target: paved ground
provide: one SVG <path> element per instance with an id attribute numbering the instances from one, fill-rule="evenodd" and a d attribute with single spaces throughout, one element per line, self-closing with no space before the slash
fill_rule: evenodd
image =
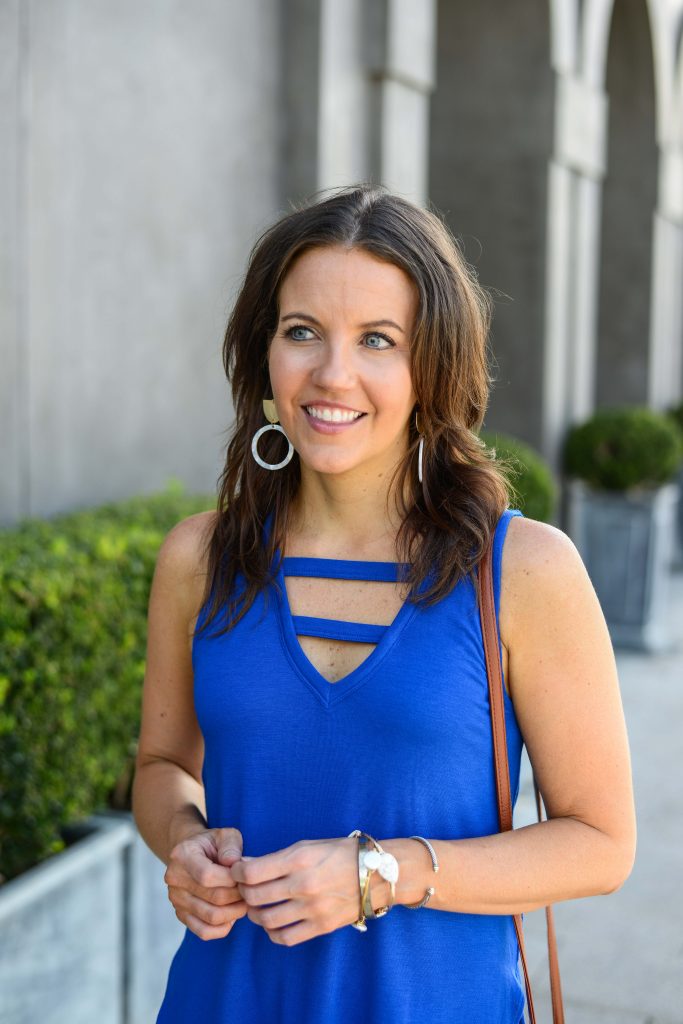
<path id="1" fill-rule="evenodd" d="M 683 571 L 678 567 L 671 577 L 670 623 L 675 649 L 666 654 L 648 655 L 618 649 L 616 655 L 630 740 L 639 829 L 637 860 L 631 876 L 617 894 L 559 904 L 555 909 L 567 1024 L 683 1024 Z M 526 915 L 526 934 L 539 1024 L 552 1021 L 548 996 L 544 915 L 542 911 Z M 532 820 L 532 789 L 527 765 L 518 803 L 516 825 Z"/>

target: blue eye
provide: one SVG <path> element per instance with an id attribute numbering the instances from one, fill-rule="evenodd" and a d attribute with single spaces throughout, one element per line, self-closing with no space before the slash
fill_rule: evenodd
<path id="1" fill-rule="evenodd" d="M 300 325 L 294 325 L 285 331 L 285 335 L 296 341 L 304 341 L 309 339 L 300 335 L 295 333 L 296 332 L 312 333 L 310 328 Z"/>
<path id="2" fill-rule="evenodd" d="M 383 334 L 379 333 L 373 333 L 365 336 L 365 340 L 367 344 L 367 347 L 377 349 L 384 349 L 390 347 L 394 347 L 394 342 L 389 338 Z M 368 343 L 373 339 L 380 342 L 380 344 L 372 344 Z"/>

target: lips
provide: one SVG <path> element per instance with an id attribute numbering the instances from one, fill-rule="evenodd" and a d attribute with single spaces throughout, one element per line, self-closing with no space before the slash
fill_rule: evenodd
<path id="1" fill-rule="evenodd" d="M 311 429 L 317 433 L 324 434 L 334 434 L 352 430 L 354 426 L 368 414 L 347 408 L 324 405 L 308 405 L 301 408 Z"/>

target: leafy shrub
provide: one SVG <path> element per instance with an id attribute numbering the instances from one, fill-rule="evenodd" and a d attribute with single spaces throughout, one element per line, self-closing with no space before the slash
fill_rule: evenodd
<path id="1" fill-rule="evenodd" d="M 668 415 L 671 416 L 683 432 L 683 401 L 677 405 L 672 407 L 668 411 Z"/>
<path id="2" fill-rule="evenodd" d="M 513 489 L 516 493 L 516 505 L 526 516 L 541 521 L 548 522 L 552 519 L 557 493 L 556 485 L 550 469 L 540 455 L 533 448 L 521 441 L 508 435 L 482 431 L 479 435 L 488 447 L 495 450 L 497 459 L 511 470 L 507 475 Z"/>
<path id="3" fill-rule="evenodd" d="M 564 465 L 569 475 L 580 478 L 597 489 L 624 491 L 639 488 L 653 488 L 671 480 L 676 473 L 683 458 L 683 433 L 672 417 L 642 406 L 601 409 L 587 420 L 569 430 L 564 447 Z"/>
<path id="4" fill-rule="evenodd" d="M 0 871 L 7 880 L 65 846 L 61 828 L 105 804 L 131 753 L 139 730 L 140 702 L 145 663 L 147 602 L 157 553 L 165 534 L 182 518 L 215 505 L 215 498 L 187 495 L 176 486 L 159 495 L 132 499 L 47 520 L 28 520 L 0 533 Z"/>

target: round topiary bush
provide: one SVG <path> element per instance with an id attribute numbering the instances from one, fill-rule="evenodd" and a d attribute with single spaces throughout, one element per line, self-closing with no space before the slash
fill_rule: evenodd
<path id="1" fill-rule="evenodd" d="M 668 415 L 672 417 L 681 430 L 683 432 L 683 402 L 682 402 L 672 407 L 668 410 Z"/>
<path id="2" fill-rule="evenodd" d="M 620 491 L 635 489 L 655 488 L 671 480 L 675 475 L 683 459 L 683 433 L 671 416 L 640 406 L 601 409 L 583 423 L 570 428 L 566 438 L 564 450 L 564 467 L 569 475 L 581 479 L 597 489 Z"/>
<path id="3" fill-rule="evenodd" d="M 539 454 L 531 447 L 518 439 L 504 434 L 482 431 L 479 435 L 488 448 L 495 451 L 496 460 L 509 470 L 507 476 L 515 495 L 517 506 L 526 516 L 540 521 L 549 522 L 552 517 L 556 499 L 557 489 L 551 470 Z"/>

